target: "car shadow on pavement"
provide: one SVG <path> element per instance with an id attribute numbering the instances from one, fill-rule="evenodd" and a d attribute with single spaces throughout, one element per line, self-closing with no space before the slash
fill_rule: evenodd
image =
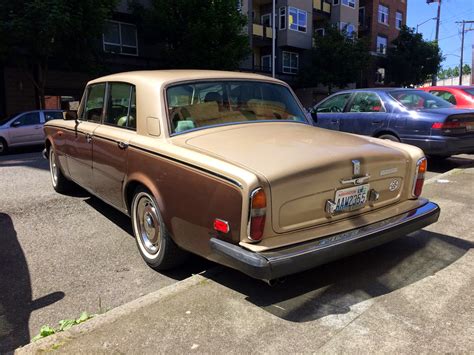
<path id="1" fill-rule="evenodd" d="M 474 166 L 474 159 L 463 157 L 455 156 L 448 158 L 444 159 L 428 158 L 428 171 L 438 173 L 444 173 L 449 171 L 453 169 L 464 169 L 469 168 Z"/>
<path id="2" fill-rule="evenodd" d="M 9 215 L 4 213 L 0 213 L 0 354 L 12 351 L 18 347 L 26 344 L 30 342 L 29 324 L 29 318 L 32 311 L 48 306 L 64 298 L 65 294 L 62 292 L 54 292 L 35 300 L 32 300 L 32 290 L 29 270 L 24 253 L 19 242 L 11 219 Z"/>
<path id="3" fill-rule="evenodd" d="M 204 274 L 209 278 L 246 296 L 246 300 L 276 316 L 292 322 L 303 322 L 312 321 L 326 316 L 348 313 L 354 305 L 379 296 L 384 295 L 433 275 L 447 267 L 460 258 L 470 249 L 474 247 L 474 243 L 453 237 L 422 230 L 379 247 L 289 277 L 272 287 L 261 281 L 255 280 L 234 270 L 227 269 L 223 272 Z"/>
<path id="4" fill-rule="evenodd" d="M 0 168 L 5 167 L 12 167 L 23 166 L 36 169 L 45 170 L 49 170 L 49 165 L 48 161 L 41 156 L 41 153 L 37 152 L 38 153 L 33 153 L 25 155 L 10 155 L 0 156 Z"/>

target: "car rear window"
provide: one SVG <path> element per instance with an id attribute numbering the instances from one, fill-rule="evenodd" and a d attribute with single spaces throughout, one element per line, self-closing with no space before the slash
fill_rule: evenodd
<path id="1" fill-rule="evenodd" d="M 454 107 L 450 103 L 432 94 L 419 90 L 397 90 L 389 92 L 390 97 L 391 96 L 409 110 L 433 109 L 440 108 L 447 108 Z"/>
<path id="2" fill-rule="evenodd" d="M 212 81 L 208 82 L 197 82 L 177 85 L 167 88 L 167 96 L 168 110 L 171 127 L 171 133 L 180 133 L 194 129 L 223 124 L 275 120 L 307 122 L 305 115 L 292 94 L 285 86 L 271 83 L 246 81 Z"/>

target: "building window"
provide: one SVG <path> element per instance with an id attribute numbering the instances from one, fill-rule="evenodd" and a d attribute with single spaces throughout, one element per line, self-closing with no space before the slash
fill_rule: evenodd
<path id="1" fill-rule="evenodd" d="M 288 7 L 289 19 L 289 29 L 292 30 L 300 32 L 306 32 L 307 30 L 307 12 L 293 7 Z"/>
<path id="2" fill-rule="evenodd" d="M 283 51 L 283 63 L 282 67 L 283 73 L 290 74 L 297 74 L 299 66 L 299 55 L 298 53 L 290 52 Z"/>
<path id="3" fill-rule="evenodd" d="M 333 0 L 333 6 L 335 6 L 339 5 L 339 0 Z"/>
<path id="4" fill-rule="evenodd" d="M 319 36 L 324 36 L 325 34 L 325 28 L 318 28 L 316 29 L 315 30 L 315 34 Z"/>
<path id="5" fill-rule="evenodd" d="M 365 7 L 359 7 L 359 16 L 358 20 L 359 22 L 359 26 L 363 27 L 365 24 Z"/>
<path id="6" fill-rule="evenodd" d="M 387 37 L 379 36 L 377 36 L 377 48 L 376 52 L 382 54 L 386 54 L 387 44 Z"/>
<path id="7" fill-rule="evenodd" d="M 385 68 L 378 68 L 376 72 L 376 75 L 375 82 L 379 84 L 384 84 L 385 76 Z"/>
<path id="8" fill-rule="evenodd" d="M 349 7 L 354 8 L 355 8 L 355 1 L 357 0 L 342 0 L 342 4 Z"/>
<path id="9" fill-rule="evenodd" d="M 341 32 L 345 30 L 348 38 L 354 38 L 355 32 L 355 27 L 353 24 L 342 22 L 340 22 L 340 27 L 339 27 Z"/>
<path id="10" fill-rule="evenodd" d="M 263 55 L 261 58 L 261 70 L 264 71 L 271 71 L 272 66 L 271 68 L 272 63 L 271 59 L 271 55 Z"/>
<path id="11" fill-rule="evenodd" d="M 261 16 L 261 25 L 265 26 L 270 27 L 272 26 L 271 19 L 271 14 L 269 13 Z"/>
<path id="12" fill-rule="evenodd" d="M 396 28 L 400 30 L 403 24 L 403 15 L 402 13 L 397 11 L 396 14 Z"/>
<path id="13" fill-rule="evenodd" d="M 388 25 L 389 9 L 388 7 L 384 6 L 379 4 L 378 13 L 378 22 L 384 24 Z"/>
<path id="14" fill-rule="evenodd" d="M 279 12 L 279 29 L 282 30 L 286 29 L 286 7 L 280 7 Z"/>
<path id="15" fill-rule="evenodd" d="M 103 35 L 103 48 L 105 52 L 122 54 L 129 55 L 138 55 L 137 37 L 137 33 L 136 26 L 132 24 L 125 23 L 113 21 L 107 21 Z"/>

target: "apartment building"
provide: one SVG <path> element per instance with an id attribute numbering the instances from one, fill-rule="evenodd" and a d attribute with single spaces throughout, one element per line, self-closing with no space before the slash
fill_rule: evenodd
<path id="1" fill-rule="evenodd" d="M 369 38 L 371 54 L 375 57 L 374 66 L 370 68 L 368 73 L 366 73 L 363 85 L 369 87 L 381 85 L 385 85 L 385 69 L 381 65 L 381 61 L 376 59 L 384 56 L 392 41 L 398 37 L 401 27 L 406 24 L 407 10 L 407 0 L 359 0 L 359 37 L 365 36 Z"/>

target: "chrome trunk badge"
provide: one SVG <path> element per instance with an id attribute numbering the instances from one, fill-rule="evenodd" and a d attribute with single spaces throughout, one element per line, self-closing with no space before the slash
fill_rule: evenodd
<path id="1" fill-rule="evenodd" d="M 355 159 L 353 161 L 352 159 L 353 169 L 353 175 L 356 176 L 360 175 L 360 161 Z"/>

